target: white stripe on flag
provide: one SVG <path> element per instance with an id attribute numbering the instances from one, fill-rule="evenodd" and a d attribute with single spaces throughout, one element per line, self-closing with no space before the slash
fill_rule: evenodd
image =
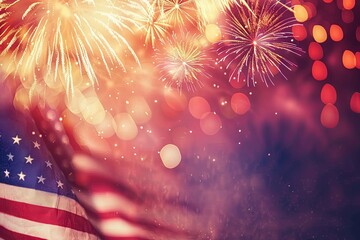
<path id="1" fill-rule="evenodd" d="M 16 186 L 0 183 L 0 198 L 4 198 L 9 200 L 26 203 L 39 206 L 46 207 L 55 208 L 73 213 L 74 214 L 87 218 L 84 209 L 80 206 L 78 202 L 73 199 L 63 196 L 38 190 Z"/>

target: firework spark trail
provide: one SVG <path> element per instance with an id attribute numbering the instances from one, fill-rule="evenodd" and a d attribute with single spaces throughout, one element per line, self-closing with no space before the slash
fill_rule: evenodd
<path id="1" fill-rule="evenodd" d="M 249 4 L 255 14 L 248 10 L 243 8 L 236 7 L 237 13 L 229 12 L 226 26 L 224 28 L 225 39 L 220 44 L 218 51 L 222 61 L 230 60 L 225 68 L 229 69 L 232 65 L 236 65 L 230 76 L 230 81 L 235 79 L 239 81 L 241 73 L 245 73 L 248 84 L 250 80 L 256 85 L 255 75 L 259 75 L 260 79 L 267 85 L 274 76 L 272 68 L 275 68 L 285 78 L 286 78 L 281 69 L 283 67 L 290 70 L 297 65 L 285 57 L 285 52 L 300 55 L 303 51 L 291 41 L 292 37 L 291 26 L 296 23 L 294 18 L 285 16 L 288 10 L 276 1 L 269 1 L 262 3 L 257 0 Z"/>
<path id="2" fill-rule="evenodd" d="M 111 77 L 111 69 L 119 67 L 125 71 L 125 65 L 119 56 L 119 51 L 115 47 L 122 47 L 130 52 L 134 59 L 139 65 L 139 60 L 126 39 L 122 34 L 125 30 L 131 33 L 131 26 L 137 23 L 131 18 L 132 11 L 136 11 L 134 2 L 130 8 L 125 1 L 118 4 L 113 0 L 99 1 L 48 1 L 2 1 L 0 8 L 0 56 L 11 60 L 10 73 L 17 74 L 24 78 L 31 76 L 34 85 L 40 77 L 46 82 L 60 79 L 65 86 L 67 93 L 73 92 L 75 83 L 84 75 L 93 85 L 99 80 L 96 71 L 97 65 L 102 65 Z"/>
<path id="3" fill-rule="evenodd" d="M 209 76 L 205 69 L 205 65 L 210 59 L 206 56 L 202 47 L 200 44 L 200 37 L 196 35 L 191 36 L 187 34 L 183 36 L 178 36 L 174 34 L 165 42 L 163 42 L 164 49 L 160 51 L 158 49 L 156 54 L 157 66 L 158 67 L 162 76 L 161 80 L 166 81 L 169 86 L 175 85 L 180 91 L 185 84 L 188 90 L 195 90 L 197 85 L 202 86 L 201 78 L 208 78 Z"/>

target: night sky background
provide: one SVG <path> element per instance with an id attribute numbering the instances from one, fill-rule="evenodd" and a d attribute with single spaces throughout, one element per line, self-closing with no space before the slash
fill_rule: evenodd
<path id="1" fill-rule="evenodd" d="M 147 80 L 158 76 L 124 74 L 124 81 L 115 86 L 100 85 L 94 89 L 105 108 L 114 106 L 114 111 L 122 112 L 127 107 L 124 103 L 133 89 L 145 98 L 152 112 L 151 121 L 139 125 L 139 132 L 136 138 L 128 141 L 121 140 L 115 135 L 103 138 L 97 135 L 90 124 L 82 122 L 80 117 L 67 110 L 65 104 L 60 101 L 45 109 L 53 108 L 63 124 L 71 144 L 68 157 L 59 160 L 65 172 L 71 172 L 69 179 L 80 190 L 79 199 L 85 203 L 93 191 L 103 189 L 125 195 L 137 204 L 135 220 L 144 227 L 151 230 L 153 239 L 279 239 L 356 240 L 360 238 L 360 114 L 351 109 L 350 100 L 354 93 L 360 91 L 360 68 L 347 69 L 343 66 L 342 57 L 344 51 L 360 52 L 360 1 L 349 11 L 341 10 L 342 1 L 325 2 L 318 0 L 310 0 L 316 14 L 302 24 L 308 32 L 306 39 L 294 42 L 305 52 L 300 56 L 287 55 L 298 67 L 290 71 L 284 70 L 285 79 L 278 75 L 274 78 L 274 85 L 265 85 L 233 87 L 214 60 L 209 60 L 211 78 L 203 80 L 204 86 L 193 91 L 183 90 L 171 99 L 164 96 L 160 90 L 163 85 L 162 81 Z M 327 65 L 328 75 L 325 81 L 314 80 L 312 73 L 313 60 L 309 57 L 308 48 L 313 39 L 310 31 L 316 23 L 328 30 L 334 22 L 343 28 L 344 38 L 339 42 L 334 42 L 328 37 L 327 41 L 321 44 L 324 54 L 321 60 Z M 221 129 L 215 135 L 208 135 L 203 132 L 199 123 L 187 109 L 189 99 L 196 96 L 203 97 L 221 120 Z M 335 105 L 339 113 L 339 122 L 334 128 L 326 128 L 319 119 L 324 106 L 320 96 L 325 82 L 336 88 L 337 98 Z M 170 169 L 165 168 L 159 156 L 160 147 L 172 142 L 180 149 L 182 160 L 176 168 Z M 76 162 L 79 155 L 85 155 L 89 162 L 94 162 L 105 180 L 97 183 L 86 177 Z M 229 103 L 232 95 L 241 92 L 250 99 L 251 109 L 243 116 L 233 112 Z M 38 126 L 45 117 L 40 112 L 48 111 L 38 106 L 33 111 L 22 113 L 33 117 Z M 152 50 L 146 49 L 143 54 L 143 69 L 153 68 Z M 14 92 L 18 85 L 8 81 L 6 91 Z M 215 44 L 208 49 L 211 59 L 216 59 Z M 115 100 L 108 98 L 109 94 L 114 96 L 119 92 L 125 93 Z M 348 13 L 353 12 L 352 19 L 344 21 Z M 60 161 L 71 163 L 71 170 Z M 133 46 L 139 52 L 144 46 Z M 3 96 L 1 100 L 13 104 Z M 292 4 L 298 4 L 304 1 L 292 1 Z"/>

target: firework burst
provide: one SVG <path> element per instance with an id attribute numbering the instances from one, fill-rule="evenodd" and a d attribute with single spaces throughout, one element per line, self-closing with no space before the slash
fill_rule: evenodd
<path id="1" fill-rule="evenodd" d="M 236 7 L 235 11 L 229 12 L 226 26 L 224 28 L 225 39 L 220 44 L 218 51 L 222 57 L 220 61 L 227 62 L 227 69 L 236 65 L 235 69 L 231 71 L 230 79 L 239 81 L 243 73 L 246 77 L 249 86 L 250 79 L 256 85 L 255 76 L 258 76 L 266 85 L 271 82 L 274 75 L 274 69 L 286 78 L 282 72 L 282 67 L 290 70 L 297 65 L 285 57 L 286 52 L 298 55 L 303 51 L 292 42 L 293 35 L 290 28 L 295 24 L 295 20 L 293 16 L 287 17 L 289 10 L 277 1 L 264 1 L 254 0 L 248 4 L 252 10 Z"/>
<path id="2" fill-rule="evenodd" d="M 163 42 L 163 49 L 156 54 L 157 64 L 158 69 L 160 69 L 161 79 L 166 82 L 169 87 L 175 85 L 179 90 L 185 85 L 188 90 L 195 90 L 197 86 L 202 86 L 201 78 L 205 78 L 209 77 L 205 70 L 205 63 L 210 60 L 205 54 L 202 46 L 201 45 L 200 37 L 196 35 L 193 36 L 185 35 L 179 38 L 177 35 L 173 34 L 166 42 Z"/>
<path id="3" fill-rule="evenodd" d="M 196 15 L 194 9 L 194 7 L 192 1 L 188 0 L 164 0 L 161 8 L 165 15 L 166 19 L 168 23 L 177 26 L 184 26 L 186 22 L 188 22 L 194 25 L 196 22 Z"/>
<path id="4" fill-rule="evenodd" d="M 142 0 L 137 12 L 133 16 L 139 27 L 139 30 L 145 33 L 145 43 L 147 44 L 151 43 L 151 44 L 154 49 L 156 40 L 162 40 L 166 34 L 168 29 L 171 25 L 167 22 L 164 13 L 159 6 L 159 2 L 155 1 L 151 4 L 148 0 Z"/>
<path id="5" fill-rule="evenodd" d="M 99 80 L 95 68 L 100 67 L 105 69 L 111 77 L 111 69 L 120 67 L 125 71 L 125 66 L 119 55 L 119 50 L 130 52 L 138 63 L 138 60 L 130 45 L 122 34 L 125 30 L 131 33 L 131 25 L 136 23 L 130 17 L 129 13 L 133 10 L 128 7 L 124 1 L 115 6 L 115 1 L 63 1 L 59 0 L 51 1 L 42 0 L 38 1 L 10 1 L 4 0 L 0 7 L 0 55 L 2 59 L 11 60 L 7 71 L 35 84 L 39 78 L 46 82 L 52 82 L 59 80 L 63 83 L 67 93 L 72 92 L 79 79 L 84 77 L 93 84 Z"/>

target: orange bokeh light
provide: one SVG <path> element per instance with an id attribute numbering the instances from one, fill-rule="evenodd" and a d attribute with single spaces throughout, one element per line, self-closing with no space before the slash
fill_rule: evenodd
<path id="1" fill-rule="evenodd" d="M 342 60 L 344 67 L 348 69 L 352 69 L 356 67 L 356 59 L 355 55 L 352 51 L 348 50 L 345 50 L 342 57 Z"/>
<path id="2" fill-rule="evenodd" d="M 343 30 L 342 29 L 339 25 L 333 24 L 332 26 L 331 24 L 330 31 L 330 36 L 333 41 L 338 42 L 342 40 L 344 36 Z"/>
<path id="3" fill-rule="evenodd" d="M 343 5 L 344 9 L 349 10 L 353 9 L 355 5 L 355 0 L 343 0 Z"/>

